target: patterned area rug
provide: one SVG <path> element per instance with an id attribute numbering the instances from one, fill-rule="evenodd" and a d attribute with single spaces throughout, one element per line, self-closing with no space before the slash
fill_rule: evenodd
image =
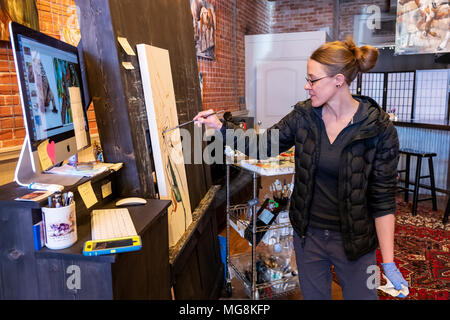
<path id="1" fill-rule="evenodd" d="M 450 300 L 450 222 L 444 226 L 442 223 L 442 211 L 435 212 L 430 209 L 425 209 L 419 204 L 418 214 L 414 218 L 411 214 L 411 203 L 406 203 L 401 201 L 397 201 L 397 209 L 395 239 L 395 261 L 399 269 L 409 284 L 410 295 L 405 299 L 412 300 Z M 397 299 L 390 296 L 379 290 L 379 299 Z M 377 262 L 381 263 L 381 254 L 377 249 Z M 382 279 L 381 284 L 386 283 Z"/>

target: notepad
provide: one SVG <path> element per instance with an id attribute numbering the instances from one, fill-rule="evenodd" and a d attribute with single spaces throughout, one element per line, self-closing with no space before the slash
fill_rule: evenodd
<path id="1" fill-rule="evenodd" d="M 98 240 L 122 238 L 136 236 L 137 234 L 136 230 L 130 216 L 128 209 L 124 208 L 119 208 L 115 209 L 109 209 L 93 210 L 91 217 L 91 224 L 92 240 Z"/>

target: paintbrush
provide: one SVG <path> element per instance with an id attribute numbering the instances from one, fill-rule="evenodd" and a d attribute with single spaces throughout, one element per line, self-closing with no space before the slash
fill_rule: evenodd
<path id="1" fill-rule="evenodd" d="M 164 134 L 168 132 L 181 127 L 191 123 L 195 121 L 194 120 L 190 120 L 190 121 L 180 124 L 174 127 L 163 131 L 162 134 Z M 203 116 L 203 118 L 206 118 L 212 115 L 219 114 L 225 112 L 224 110 L 220 110 L 210 114 Z"/>

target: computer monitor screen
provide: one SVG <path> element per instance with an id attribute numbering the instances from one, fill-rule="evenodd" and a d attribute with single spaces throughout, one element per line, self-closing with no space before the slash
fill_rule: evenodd
<path id="1" fill-rule="evenodd" d="M 38 147 L 43 143 L 47 144 L 48 153 L 53 165 L 65 160 L 90 143 L 89 139 L 83 85 L 77 48 L 66 43 L 11 21 L 10 26 L 11 40 L 25 122 L 34 172 L 48 169 L 48 165 L 43 166 L 39 159 Z"/>

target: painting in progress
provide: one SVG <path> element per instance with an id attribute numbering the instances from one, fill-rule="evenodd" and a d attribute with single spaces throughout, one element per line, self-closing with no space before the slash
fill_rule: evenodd
<path id="1" fill-rule="evenodd" d="M 160 199 L 173 200 L 168 212 L 169 232 L 169 247 L 174 246 L 192 222 L 192 217 L 180 133 L 179 129 L 172 130 L 163 134 L 164 130 L 178 126 L 178 119 L 168 50 L 144 44 L 138 44 L 137 48 L 143 87 L 153 153 Z"/>

